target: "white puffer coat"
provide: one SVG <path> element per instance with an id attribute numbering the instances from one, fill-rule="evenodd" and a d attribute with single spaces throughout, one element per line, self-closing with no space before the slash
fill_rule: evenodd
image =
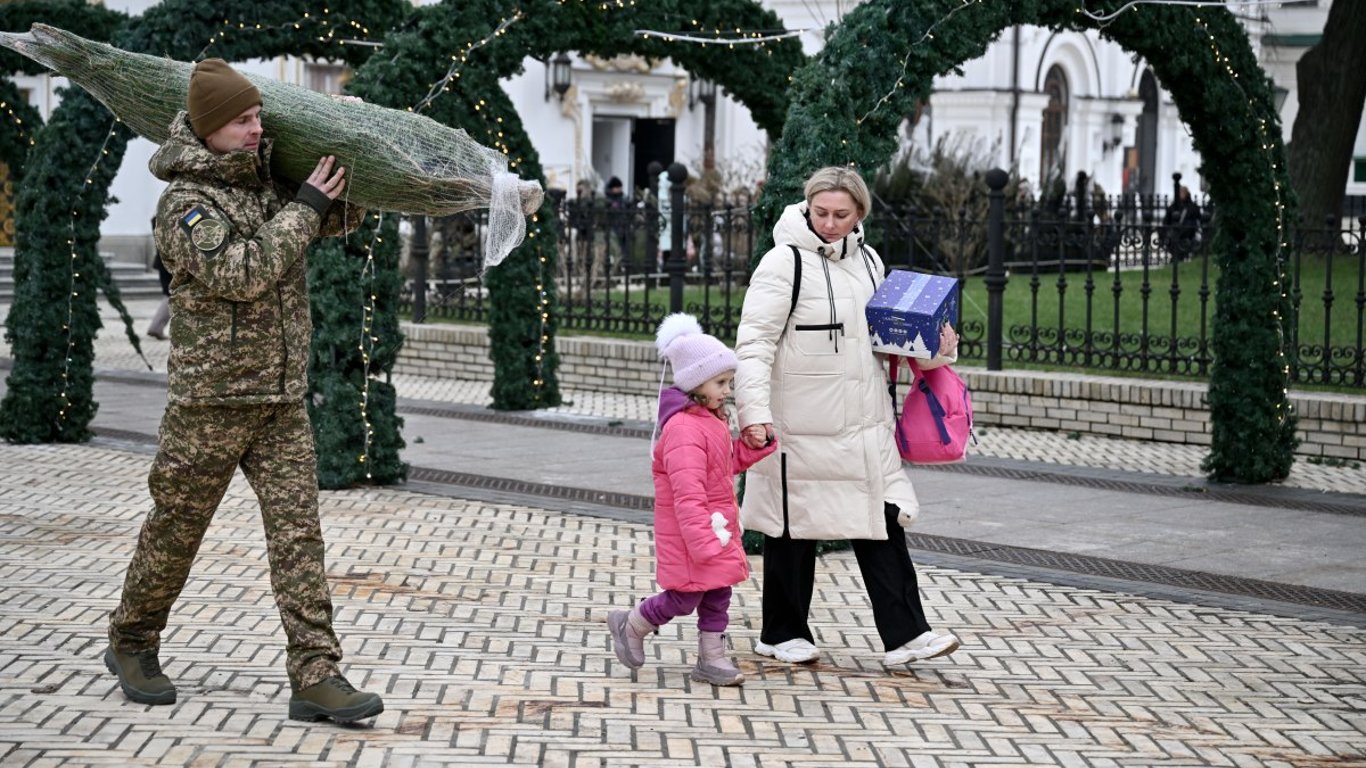
<path id="1" fill-rule="evenodd" d="M 754 465 L 747 474 L 741 513 L 742 527 L 776 537 L 787 531 L 793 539 L 887 539 L 884 501 L 900 506 L 904 518 L 918 513 L 918 501 L 894 443 L 894 419 L 884 356 L 873 352 L 864 309 L 884 274 L 883 262 L 873 250 L 862 245 L 864 233 L 861 225 L 841 241 L 827 245 L 809 228 L 805 203 L 788 206 L 774 229 L 775 248 L 763 257 L 749 282 L 737 335 L 736 400 L 740 427 L 771 422 L 779 438 L 779 451 Z M 794 272 L 792 246 L 796 246 L 802 260 L 800 295 L 791 315 Z"/>

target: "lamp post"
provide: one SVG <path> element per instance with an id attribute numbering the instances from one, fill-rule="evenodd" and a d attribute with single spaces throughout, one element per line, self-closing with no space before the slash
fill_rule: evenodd
<path id="1" fill-rule="evenodd" d="M 1104 153 L 1108 153 L 1119 147 L 1123 143 L 1125 118 L 1121 114 L 1115 113 L 1110 116 L 1109 121 L 1109 134 L 1103 142 L 1102 149 Z"/>
<path id="2" fill-rule="evenodd" d="M 670 292 L 670 312 L 675 313 L 683 311 L 684 274 L 687 268 L 686 259 L 686 235 L 684 231 L 684 189 L 688 173 L 686 167 L 674 161 L 669 167 L 668 172 L 670 200 L 671 233 L 669 254 L 665 264 L 665 271 L 669 278 Z"/>
<path id="3" fill-rule="evenodd" d="M 1289 90 L 1278 84 L 1273 84 L 1273 105 L 1278 116 L 1283 108 L 1289 94 Z"/>
<path id="4" fill-rule="evenodd" d="M 988 238 L 988 269 L 984 280 L 988 294 L 987 369 L 993 371 L 1002 370 L 1003 307 L 1003 294 L 1007 281 L 1004 265 L 1004 234 L 1003 229 L 1004 207 L 1004 189 L 1010 177 L 1003 169 L 993 168 L 986 173 L 985 180 L 989 189 Z"/>
<path id="5" fill-rule="evenodd" d="M 549 101 L 552 90 L 562 102 L 571 84 L 572 62 L 567 53 L 562 51 L 552 59 L 546 62 L 545 100 Z"/>
<path id="6" fill-rule="evenodd" d="M 695 101 L 703 104 L 704 110 L 703 171 L 712 171 L 715 167 L 714 147 L 715 143 L 715 111 L 718 85 L 715 81 L 707 79 L 694 79 L 695 89 Z"/>

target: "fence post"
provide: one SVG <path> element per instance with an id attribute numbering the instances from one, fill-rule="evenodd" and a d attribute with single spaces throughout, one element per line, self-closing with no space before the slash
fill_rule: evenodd
<path id="1" fill-rule="evenodd" d="M 686 235 L 684 231 L 684 185 L 688 175 L 686 167 L 676 162 L 669 165 L 668 176 L 670 183 L 670 203 L 671 225 L 670 252 L 665 265 L 665 272 L 669 276 L 670 294 L 670 313 L 676 313 L 683 311 L 684 274 L 687 268 L 686 259 Z"/>
<path id="2" fill-rule="evenodd" d="M 414 265 L 414 284 L 412 322 L 421 324 L 425 322 L 425 301 L 427 290 L 429 249 L 427 240 L 426 217 L 422 215 L 412 217 L 410 257 Z"/>
<path id="3" fill-rule="evenodd" d="M 986 173 L 985 180 L 989 188 L 988 235 L 988 254 L 989 258 L 985 281 L 988 297 L 987 348 L 987 369 L 994 371 L 1002 370 L 1003 310 L 1003 293 L 1007 281 L 1004 265 L 1003 221 L 1004 217 L 1004 188 L 1008 181 L 1008 173 L 995 167 Z"/>
<path id="4" fill-rule="evenodd" d="M 1172 177 L 1173 181 L 1172 196 L 1171 200 L 1174 202 L 1178 199 L 1181 185 L 1180 182 L 1182 178 L 1182 174 L 1179 172 L 1173 172 Z"/>

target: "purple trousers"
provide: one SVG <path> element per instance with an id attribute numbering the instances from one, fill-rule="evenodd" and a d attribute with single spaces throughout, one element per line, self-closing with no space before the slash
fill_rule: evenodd
<path id="1" fill-rule="evenodd" d="M 677 617 L 688 615 L 696 611 L 698 618 L 698 630 L 706 632 L 724 632 L 728 625 L 728 609 L 732 593 L 732 587 L 723 587 L 701 592 L 688 592 L 673 590 L 665 590 L 645 600 L 640 606 L 641 615 L 653 625 L 662 626 Z"/>

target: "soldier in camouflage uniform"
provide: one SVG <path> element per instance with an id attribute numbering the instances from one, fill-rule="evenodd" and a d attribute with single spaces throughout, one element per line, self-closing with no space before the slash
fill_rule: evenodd
<path id="1" fill-rule="evenodd" d="M 326 156 L 296 193 L 270 178 L 270 141 L 262 137 L 258 89 L 219 59 L 200 61 L 191 77 L 187 111 L 177 115 L 170 137 L 149 162 L 154 175 L 170 183 L 160 198 L 154 235 L 165 266 L 172 272 L 168 403 L 148 484 L 155 507 L 145 520 L 126 577 L 122 599 L 111 618 L 106 663 L 130 699 L 151 705 L 175 702 L 175 688 L 159 668 L 159 639 L 214 513 L 239 465 L 258 497 L 265 530 L 272 587 L 288 640 L 286 667 L 291 686 L 290 718 L 347 722 L 378 715 L 384 707 L 378 694 L 357 692 L 338 671 L 341 649 L 332 627 L 332 605 L 325 575 L 313 434 L 304 401 L 311 331 L 305 252 L 315 237 L 336 235 L 358 224 L 364 211 L 332 203 L 344 187 L 343 170 Z"/>

